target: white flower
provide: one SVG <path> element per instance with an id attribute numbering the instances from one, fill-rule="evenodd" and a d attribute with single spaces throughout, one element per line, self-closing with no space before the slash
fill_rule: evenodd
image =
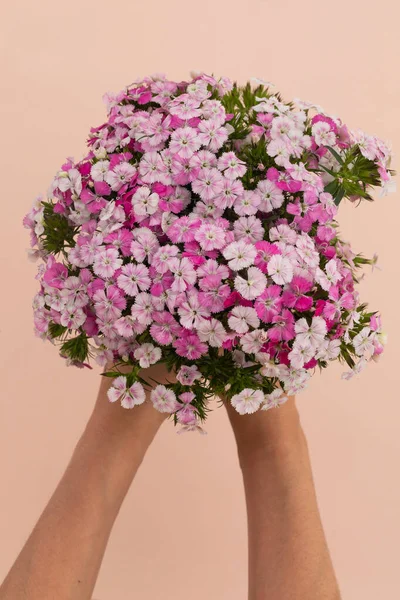
<path id="1" fill-rule="evenodd" d="M 332 146 L 336 144 L 336 135 L 331 129 L 330 125 L 328 123 L 319 121 L 312 126 L 312 134 L 314 137 L 317 145 Z"/>
<path id="2" fill-rule="evenodd" d="M 327 332 L 327 326 L 325 321 L 322 317 L 318 316 L 313 318 L 310 326 L 305 318 L 299 319 L 295 324 L 295 330 L 297 335 L 296 339 L 298 342 L 302 342 L 311 344 L 314 348 L 318 347 L 322 342 Z"/>
<path id="3" fill-rule="evenodd" d="M 343 276 L 339 272 L 337 268 L 337 263 L 335 259 L 331 259 L 327 264 L 325 268 L 325 272 L 318 268 L 315 275 L 316 280 L 325 291 L 329 291 L 331 287 L 337 283 Z"/>
<path id="4" fill-rule="evenodd" d="M 235 395 L 231 398 L 231 402 L 232 406 L 236 409 L 239 414 L 251 414 L 257 411 L 264 399 L 264 395 L 261 390 L 257 390 L 246 388 L 240 393 Z"/>
<path id="5" fill-rule="evenodd" d="M 267 269 L 268 267 L 268 273 L 276 284 L 283 285 L 290 282 L 293 278 L 293 268 L 291 263 L 289 259 L 283 257 L 279 254 L 274 254 L 268 262 Z"/>
<path id="6" fill-rule="evenodd" d="M 288 356 L 290 360 L 291 366 L 296 369 L 300 369 L 312 359 L 315 353 L 315 349 L 312 345 L 309 340 L 299 340 L 297 337 L 293 344 L 293 347 L 291 351 Z"/>
<path id="7" fill-rule="evenodd" d="M 257 328 L 259 327 L 260 322 L 256 312 L 254 308 L 242 306 L 239 305 L 234 307 L 231 312 L 231 315 L 228 319 L 228 323 L 230 328 L 238 333 L 242 334 L 248 332 L 250 327 Z"/>
<path id="8" fill-rule="evenodd" d="M 280 389 L 275 389 L 273 392 L 264 396 L 264 403 L 260 410 L 268 410 L 274 407 L 278 407 L 283 404 L 288 400 L 288 396 Z"/>
<path id="9" fill-rule="evenodd" d="M 247 243 L 243 240 L 239 240 L 228 244 L 223 251 L 223 256 L 228 262 L 229 267 L 234 270 L 237 271 L 252 265 L 257 254 L 256 248 L 252 245 Z"/>
<path id="10" fill-rule="evenodd" d="M 181 405 L 177 402 L 175 393 L 170 389 L 167 388 L 163 385 L 157 385 L 152 391 L 150 397 L 154 407 L 160 412 L 165 413 L 171 413 L 175 411 Z"/>
<path id="11" fill-rule="evenodd" d="M 267 279 L 263 272 L 256 267 L 250 267 L 247 271 L 247 278 L 237 275 L 234 281 L 235 288 L 244 299 L 253 300 L 262 294 L 266 287 Z"/>
<path id="12" fill-rule="evenodd" d="M 106 174 L 108 173 L 110 162 L 109 160 L 99 160 L 98 162 L 91 167 L 91 176 L 94 182 L 95 181 L 104 181 L 105 179 Z"/>
<path id="13" fill-rule="evenodd" d="M 132 206 L 136 215 L 141 216 L 154 214 L 157 209 L 159 201 L 159 197 L 157 193 L 151 193 L 151 189 L 146 186 L 142 186 L 142 187 L 138 189 L 132 197 Z"/>
<path id="14" fill-rule="evenodd" d="M 352 341 L 355 351 L 358 356 L 363 356 L 364 354 L 368 354 L 372 353 L 374 349 L 373 342 L 373 337 L 370 337 L 371 329 L 368 327 L 364 327 L 353 339 Z"/>
<path id="15" fill-rule="evenodd" d="M 144 343 L 138 348 L 134 351 L 134 357 L 139 361 L 139 365 L 143 368 L 147 368 L 151 365 L 157 363 L 160 359 L 162 355 L 161 349 L 157 347 L 150 343 Z"/>
<path id="16" fill-rule="evenodd" d="M 258 352 L 255 356 L 256 359 L 262 366 L 259 371 L 262 376 L 267 377 L 276 377 L 282 379 L 283 375 L 288 369 L 287 365 L 281 364 L 276 364 L 274 360 L 271 357 L 269 353 L 263 352 Z"/>
<path id="17" fill-rule="evenodd" d="M 322 361 L 332 360 L 336 359 L 340 353 L 341 339 L 336 339 L 330 340 L 324 339 L 315 357 L 318 360 L 324 360 Z"/>
<path id="18" fill-rule="evenodd" d="M 263 331 L 259 329 L 247 333 L 241 337 L 240 342 L 242 348 L 245 353 L 249 354 L 254 354 L 259 352 L 265 342 L 262 338 L 263 338 Z"/>
<path id="19" fill-rule="evenodd" d="M 348 380 L 352 379 L 355 375 L 359 374 L 367 365 L 367 359 L 365 358 L 361 358 L 350 371 L 344 372 L 341 377 L 343 379 Z"/>
<path id="20" fill-rule="evenodd" d="M 205 320 L 201 322 L 197 329 L 197 334 L 201 341 L 206 342 L 213 347 L 221 347 L 226 337 L 226 332 L 222 324 L 216 318 L 212 318 L 209 320 Z"/>

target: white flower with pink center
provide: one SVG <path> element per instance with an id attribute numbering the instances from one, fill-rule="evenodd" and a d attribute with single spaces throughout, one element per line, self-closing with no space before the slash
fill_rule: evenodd
<path id="1" fill-rule="evenodd" d="M 195 129 L 189 126 L 177 129 L 172 133 L 169 148 L 174 153 L 178 153 L 183 158 L 190 158 L 194 153 L 194 152 L 200 148 L 202 142 Z"/>
<path id="2" fill-rule="evenodd" d="M 107 172 L 104 179 L 111 187 L 112 191 L 117 191 L 124 185 L 129 184 L 132 179 L 136 173 L 136 168 L 128 162 L 122 162 Z"/>

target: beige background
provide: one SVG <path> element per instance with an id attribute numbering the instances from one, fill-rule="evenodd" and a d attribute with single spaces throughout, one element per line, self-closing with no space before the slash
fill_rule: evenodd
<path id="1" fill-rule="evenodd" d="M 30 302 L 36 289 L 35 268 L 24 258 L 29 236 L 20 223 L 36 194 L 43 191 L 66 156 L 81 157 L 89 127 L 103 122 L 105 111 L 100 97 L 107 90 L 117 91 L 137 77 L 161 71 L 176 79 L 186 79 L 193 68 L 244 81 L 254 75 L 273 81 L 288 99 L 296 96 L 319 103 L 350 125 L 391 140 L 398 157 L 400 88 L 398 74 L 399 50 L 398 35 L 399 9 L 396 0 L 281 1 L 170 0 L 166 2 L 21 0 L 3 7 L 1 22 L 2 65 L 1 88 L 1 291 L 0 350 L 1 354 L 0 461 L 0 580 L 5 574 L 61 475 L 93 404 L 98 382 L 98 369 L 91 374 L 66 369 L 53 347 L 33 337 Z M 399 339 L 398 296 L 400 291 L 398 252 L 400 217 L 398 194 L 356 208 L 350 204 L 340 207 L 341 229 L 366 256 L 378 252 L 384 271 L 369 272 L 361 291 L 372 307 L 381 309 L 391 340 L 382 361 L 351 382 L 340 381 L 340 366 L 314 378 L 308 390 L 298 400 L 311 448 L 318 494 L 327 534 L 345 599 L 399 598 L 398 561 L 400 488 L 399 477 Z M 210 415 L 207 436 L 177 436 L 172 426 L 165 427 L 152 447 L 123 508 L 109 545 L 95 593 L 102 600 L 216 599 L 243 600 L 246 596 L 246 548 L 245 505 L 233 441 L 224 410 Z"/>

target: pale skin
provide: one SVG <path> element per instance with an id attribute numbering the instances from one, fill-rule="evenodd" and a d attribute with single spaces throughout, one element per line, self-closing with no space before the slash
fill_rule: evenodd
<path id="1" fill-rule="evenodd" d="M 6 578 L 0 588 L 0 600 L 90 600 L 111 531 L 123 501 L 151 443 L 166 417 L 154 409 L 148 397 L 142 405 L 129 410 L 108 402 L 106 393 L 111 381 L 103 377 L 93 411 L 62 478 Z M 248 600 L 341 600 L 318 510 L 306 441 L 300 422 L 294 399 L 278 408 L 240 417 L 226 401 L 228 415 L 234 431 L 246 495 L 249 544 L 249 587 Z M 160 383 L 173 380 L 163 365 L 156 365 L 141 373 L 150 382 L 152 377 Z"/>

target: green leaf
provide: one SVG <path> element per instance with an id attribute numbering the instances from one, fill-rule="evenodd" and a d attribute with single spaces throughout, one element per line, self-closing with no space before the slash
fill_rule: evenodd
<path id="1" fill-rule="evenodd" d="M 339 205 L 345 194 L 345 190 L 343 187 L 339 187 L 339 189 L 338 190 L 334 196 L 334 201 L 337 206 Z"/>
<path id="2" fill-rule="evenodd" d="M 74 361 L 83 362 L 87 359 L 89 347 L 88 346 L 88 340 L 86 334 L 82 333 L 75 337 L 70 339 L 64 343 L 61 347 L 60 351 L 61 355 L 69 358 Z"/>
<path id="3" fill-rule="evenodd" d="M 67 327 L 61 325 L 53 322 L 50 322 L 48 329 L 50 335 L 52 339 L 58 338 L 62 336 L 63 334 L 67 332 Z"/>
<path id="4" fill-rule="evenodd" d="M 332 154 L 341 165 L 344 165 L 344 161 L 337 151 L 331 147 L 327 146 L 326 147 Z"/>

